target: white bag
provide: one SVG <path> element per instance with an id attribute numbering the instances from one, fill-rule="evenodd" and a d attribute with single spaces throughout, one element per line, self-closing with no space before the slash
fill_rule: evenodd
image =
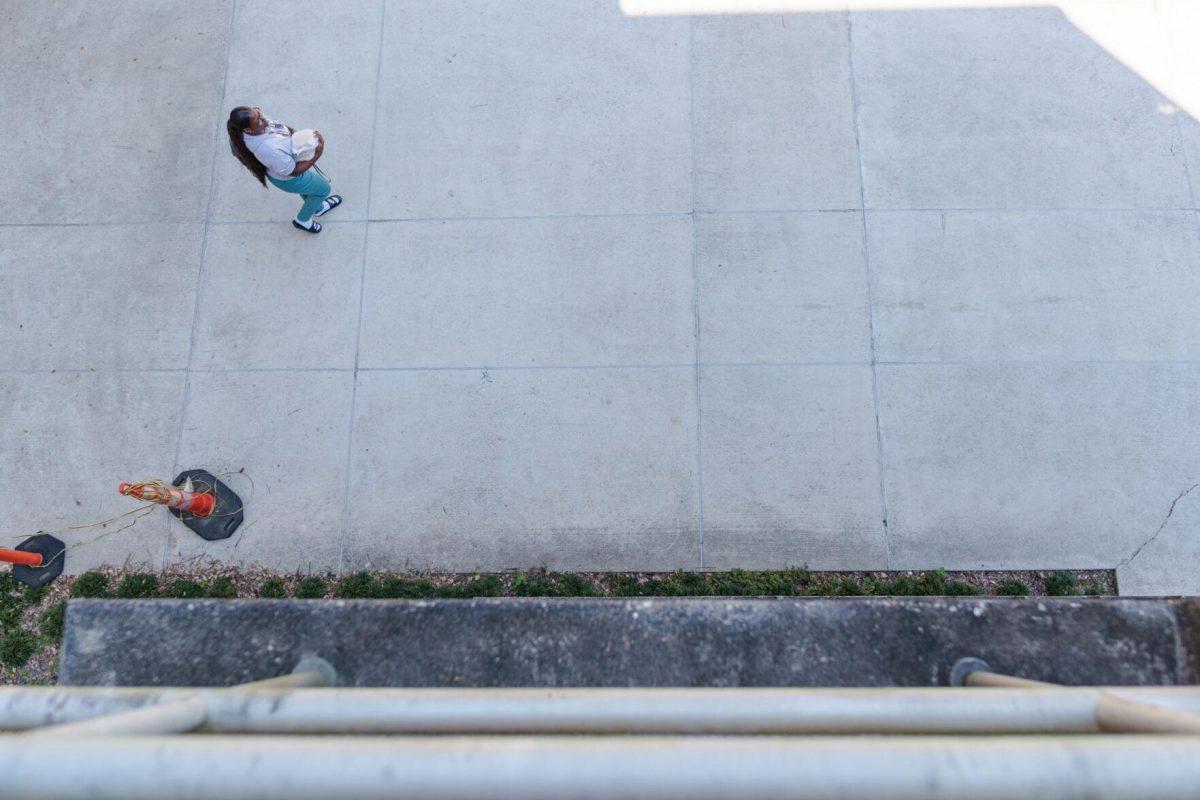
<path id="1" fill-rule="evenodd" d="M 314 130 L 309 129 L 295 131 L 291 136 L 293 156 L 298 161 L 304 161 L 309 160 L 315 155 L 319 142 L 318 138 Z"/>

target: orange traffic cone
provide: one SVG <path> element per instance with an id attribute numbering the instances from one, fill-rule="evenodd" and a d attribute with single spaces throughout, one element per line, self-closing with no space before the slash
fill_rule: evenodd
<path id="1" fill-rule="evenodd" d="M 118 491 L 123 495 L 131 496 L 144 501 L 157 503 L 200 518 L 210 517 L 216 506 L 216 497 L 210 492 L 197 493 L 155 482 L 156 483 L 120 483 Z"/>
<path id="2" fill-rule="evenodd" d="M 158 480 L 120 484 L 118 490 L 123 495 L 162 505 L 184 525 L 204 539 L 212 541 L 229 538 L 244 520 L 243 503 L 240 497 L 210 472 L 202 469 L 188 469 L 180 473 L 170 485 Z"/>
<path id="3" fill-rule="evenodd" d="M 35 567 L 42 567 L 44 559 L 40 553 L 27 552 L 13 549 L 0 548 L 0 561 L 20 565 Z"/>
<path id="4" fill-rule="evenodd" d="M 38 534 L 23 541 L 14 549 L 0 548 L 0 561 L 13 564 L 12 575 L 14 579 L 31 588 L 39 588 L 48 584 L 63 573 L 66 547 L 62 541 L 48 534 Z"/>

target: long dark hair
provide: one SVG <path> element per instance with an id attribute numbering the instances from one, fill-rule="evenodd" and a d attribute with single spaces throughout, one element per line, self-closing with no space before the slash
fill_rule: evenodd
<path id="1" fill-rule="evenodd" d="M 253 115 L 251 107 L 239 106 L 231 111 L 227 124 L 227 128 L 232 152 L 238 159 L 259 181 L 265 188 L 266 184 L 266 168 L 253 154 L 246 145 L 242 133 L 250 126 Z"/>

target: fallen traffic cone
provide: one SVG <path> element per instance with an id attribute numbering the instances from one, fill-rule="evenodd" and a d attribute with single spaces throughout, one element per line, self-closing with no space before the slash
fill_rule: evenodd
<path id="1" fill-rule="evenodd" d="M 14 579 L 31 588 L 39 588 L 48 584 L 57 578 L 63 572 L 65 559 L 65 543 L 50 534 L 38 534 L 23 541 L 14 549 L 0 548 L 0 561 L 12 563 L 12 574 Z"/>
<path id="2" fill-rule="evenodd" d="M 216 496 L 207 492 L 198 493 L 156 483 L 121 483 L 118 490 L 122 495 L 131 496 L 144 501 L 156 503 L 203 518 L 211 516 L 216 504 Z"/>
<path id="3" fill-rule="evenodd" d="M 244 522 L 243 503 L 236 493 L 206 470 L 194 469 L 181 472 L 170 486 L 158 481 L 119 484 L 119 493 L 150 502 L 162 504 L 187 527 L 206 540 L 216 540 L 228 538 Z"/>

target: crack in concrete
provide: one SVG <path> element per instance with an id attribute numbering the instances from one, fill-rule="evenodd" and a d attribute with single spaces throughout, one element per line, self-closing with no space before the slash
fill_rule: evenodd
<path id="1" fill-rule="evenodd" d="M 1141 553 L 1143 549 L 1149 545 L 1156 539 L 1166 526 L 1173 514 L 1178 502 L 1188 495 L 1194 490 L 1200 487 L 1200 483 L 1195 483 L 1183 491 L 1173 499 L 1162 522 L 1153 535 L 1136 548 L 1132 554 L 1117 564 L 1117 568 L 1128 565 Z"/>

